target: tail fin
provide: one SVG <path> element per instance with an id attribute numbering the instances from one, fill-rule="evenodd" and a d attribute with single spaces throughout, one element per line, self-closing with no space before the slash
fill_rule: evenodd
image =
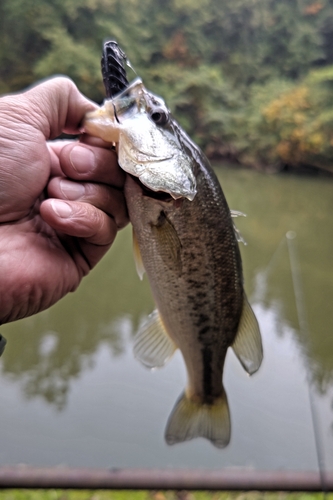
<path id="1" fill-rule="evenodd" d="M 211 441 L 212 444 L 218 448 L 223 448 L 228 445 L 230 440 L 231 428 L 229 411 L 227 397 L 224 391 L 223 395 L 212 404 L 200 404 L 193 402 L 184 394 L 179 398 L 169 418 L 165 433 L 165 441 L 170 445 L 189 440 L 198 437 L 203 437 Z"/>

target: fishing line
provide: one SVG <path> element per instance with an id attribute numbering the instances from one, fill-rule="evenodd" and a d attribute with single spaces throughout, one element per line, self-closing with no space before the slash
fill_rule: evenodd
<path id="1" fill-rule="evenodd" d="M 269 274 L 275 266 L 282 248 L 283 248 L 285 241 L 285 236 L 283 236 L 280 241 L 271 258 L 265 270 L 266 273 Z"/>
<path id="2" fill-rule="evenodd" d="M 283 236 L 277 246 L 265 269 L 261 272 L 257 273 L 256 278 L 257 283 L 256 286 L 256 290 L 253 297 L 251 297 L 254 302 L 263 302 L 264 298 L 266 294 L 267 286 L 268 279 L 270 274 L 274 269 L 277 264 L 281 251 L 285 244 L 285 236 Z"/>
<path id="3" fill-rule="evenodd" d="M 298 257 L 296 245 L 296 234 L 293 230 L 286 233 L 286 238 L 291 271 L 298 320 L 300 332 L 306 340 L 307 348 L 310 344 L 310 338 L 309 329 L 305 305 L 301 275 L 300 269 L 298 263 Z M 312 385 L 307 364 L 305 364 L 306 377 L 311 414 L 317 458 L 319 473 L 324 500 L 327 496 L 327 489 L 326 484 L 324 451 L 319 431 L 319 421 L 312 389 Z"/>
<path id="4" fill-rule="evenodd" d="M 138 75 L 135 69 L 132 65 L 127 57 L 126 58 L 126 65 L 134 72 L 137 77 Z"/>
<path id="5" fill-rule="evenodd" d="M 281 239 L 274 252 L 264 271 L 258 280 L 262 279 L 261 288 L 256 299 L 263 299 L 267 287 L 267 283 L 269 275 L 276 266 L 282 250 L 287 242 L 287 247 L 289 259 L 295 300 L 299 329 L 306 342 L 308 348 L 310 344 L 310 336 L 305 305 L 301 275 L 298 263 L 298 256 L 296 246 L 296 233 L 293 231 L 288 231 Z M 327 488 L 326 484 L 324 451 L 319 431 L 319 420 L 314 399 L 311 380 L 308 367 L 305 363 L 305 370 L 312 425 L 316 451 L 317 461 L 323 497 L 326 498 L 327 494 Z"/>

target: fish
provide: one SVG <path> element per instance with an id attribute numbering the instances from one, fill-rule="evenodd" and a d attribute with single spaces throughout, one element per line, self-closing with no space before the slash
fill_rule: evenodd
<path id="1" fill-rule="evenodd" d="M 146 271 L 155 302 L 156 308 L 139 329 L 134 340 L 134 356 L 150 369 L 163 367 L 179 349 L 187 370 L 187 385 L 174 406 L 166 425 L 165 440 L 170 445 L 201 437 L 207 439 L 217 448 L 224 448 L 231 440 L 231 421 L 227 395 L 223 385 L 223 372 L 227 351 L 231 347 L 247 373 L 251 375 L 259 369 L 263 358 L 263 351 L 259 324 L 246 296 L 244 288 L 241 256 L 232 217 L 242 214 L 230 210 L 217 177 L 205 155 L 174 119 L 163 100 L 147 90 L 140 79 L 136 79 L 112 99 L 107 99 L 102 107 L 86 116 L 84 128 L 87 133 L 101 137 L 105 140 L 116 143 L 119 164 L 127 173 L 124 191 L 130 219 L 133 229 L 133 244 L 136 267 L 141 280 Z"/>

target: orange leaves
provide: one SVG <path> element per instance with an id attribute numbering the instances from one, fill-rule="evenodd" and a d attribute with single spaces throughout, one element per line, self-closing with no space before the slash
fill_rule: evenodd
<path id="1" fill-rule="evenodd" d="M 164 48 L 163 55 L 169 60 L 185 60 L 188 55 L 188 48 L 184 34 L 181 30 L 177 30 L 174 34 L 170 40 Z"/>
<path id="2" fill-rule="evenodd" d="M 301 84 L 284 93 L 266 106 L 263 111 L 263 115 L 270 129 L 276 135 L 276 152 L 282 161 L 288 164 L 294 165 L 301 164 L 320 164 L 321 158 L 332 154 L 333 138 L 332 133 L 326 125 L 322 112 L 323 109 L 321 101 L 323 98 L 320 87 L 315 85 Z"/>
<path id="3" fill-rule="evenodd" d="M 305 7 L 303 11 L 305 15 L 315 15 L 319 12 L 324 8 L 324 5 L 322 3 L 318 2 L 313 2 L 315 3 L 308 5 L 310 6 Z"/>

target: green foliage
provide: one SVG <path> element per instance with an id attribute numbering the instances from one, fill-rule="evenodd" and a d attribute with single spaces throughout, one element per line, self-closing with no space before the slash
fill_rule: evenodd
<path id="1" fill-rule="evenodd" d="M 151 90 L 163 96 L 171 109 L 187 131 L 210 156 L 222 155 L 259 167 L 306 163 L 331 168 L 331 139 L 329 131 L 331 124 L 333 64 L 333 0 L 203 0 L 93 0 L 1 0 L 0 5 L 0 93 L 19 90 L 42 78 L 55 74 L 65 74 L 71 77 L 88 97 L 100 102 L 104 95 L 100 71 L 101 45 L 106 38 L 115 38 L 128 55 L 132 64 Z M 300 133 L 299 127 L 290 123 L 292 114 L 299 111 L 305 115 L 302 143 L 295 143 L 295 134 Z M 290 100 L 297 99 L 304 86 L 308 89 L 308 109 L 300 111 Z M 287 143 L 291 153 L 287 153 Z"/>

